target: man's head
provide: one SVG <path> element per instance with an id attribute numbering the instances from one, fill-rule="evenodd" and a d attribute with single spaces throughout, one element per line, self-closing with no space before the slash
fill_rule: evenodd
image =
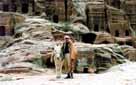
<path id="1" fill-rule="evenodd" d="M 65 34 L 64 39 L 66 42 L 69 42 L 70 38 L 70 36 L 66 35 Z"/>

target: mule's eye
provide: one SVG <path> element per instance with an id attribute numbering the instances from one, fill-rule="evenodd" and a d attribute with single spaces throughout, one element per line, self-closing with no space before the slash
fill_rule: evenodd
<path id="1" fill-rule="evenodd" d="M 54 48 L 52 48 L 50 49 L 54 50 Z"/>

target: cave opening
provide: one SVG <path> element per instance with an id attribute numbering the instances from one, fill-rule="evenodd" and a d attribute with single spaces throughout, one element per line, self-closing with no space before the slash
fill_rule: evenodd
<path id="1" fill-rule="evenodd" d="M 22 13 L 28 13 L 29 8 L 27 7 L 29 7 L 28 3 L 24 3 L 23 2 L 22 7 L 21 9 Z"/>
<path id="2" fill-rule="evenodd" d="M 58 23 L 59 21 L 59 16 L 57 15 L 53 15 L 53 22 Z"/>
<path id="3" fill-rule="evenodd" d="M 125 32 L 126 37 L 127 36 L 129 36 L 129 31 L 127 29 Z"/>
<path id="4" fill-rule="evenodd" d="M 96 38 L 96 34 L 92 33 L 85 33 L 87 34 L 82 34 L 82 41 L 85 43 L 89 43 L 93 44 Z"/>
<path id="5" fill-rule="evenodd" d="M 126 45 L 133 46 L 133 45 L 132 41 L 128 41 L 127 40 Z"/>
<path id="6" fill-rule="evenodd" d="M 96 24 L 94 26 L 94 31 L 98 32 L 99 30 L 99 26 L 100 25 Z"/>

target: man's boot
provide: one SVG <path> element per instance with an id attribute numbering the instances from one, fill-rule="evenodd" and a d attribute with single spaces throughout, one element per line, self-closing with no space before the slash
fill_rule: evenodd
<path id="1" fill-rule="evenodd" d="M 72 78 L 71 77 L 69 72 L 65 78 L 66 79 Z"/>
<path id="2" fill-rule="evenodd" d="M 74 79 L 73 78 L 73 73 L 71 71 L 70 76 L 70 78 Z"/>

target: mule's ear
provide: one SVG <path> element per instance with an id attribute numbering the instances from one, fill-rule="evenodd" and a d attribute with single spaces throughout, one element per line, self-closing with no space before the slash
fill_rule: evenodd
<path id="1" fill-rule="evenodd" d="M 60 42 L 60 46 L 62 47 L 63 46 L 63 42 Z"/>

